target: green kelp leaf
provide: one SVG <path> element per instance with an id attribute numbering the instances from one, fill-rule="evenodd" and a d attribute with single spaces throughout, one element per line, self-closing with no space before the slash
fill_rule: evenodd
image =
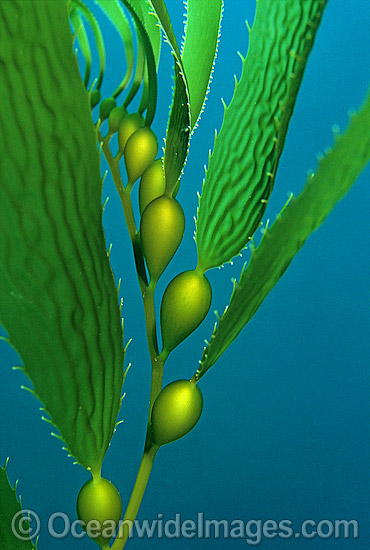
<path id="1" fill-rule="evenodd" d="M 95 0 L 95 2 L 102 10 L 116 29 L 124 45 L 122 52 L 125 56 L 127 65 L 126 72 L 121 82 L 115 91 L 112 96 L 116 98 L 127 86 L 133 75 L 135 63 L 134 62 L 134 47 L 132 34 L 129 22 L 122 8 L 119 0 Z"/>
<path id="2" fill-rule="evenodd" d="M 188 93 L 181 66 L 174 55 L 175 63 L 175 84 L 173 100 L 167 130 L 164 157 L 164 165 L 166 181 L 166 191 L 173 193 L 181 176 L 188 152 L 190 135 L 190 114 L 188 97 Z"/>
<path id="3" fill-rule="evenodd" d="M 176 38 L 174 33 L 169 15 L 164 0 L 150 0 L 149 1 L 153 8 L 154 12 L 157 17 L 160 24 L 174 53 L 179 60 L 181 57 Z"/>
<path id="4" fill-rule="evenodd" d="M 138 45 L 138 56 L 140 55 L 141 47 L 145 54 L 143 69 L 144 70 L 145 65 L 147 70 L 143 72 L 144 82 L 144 88 L 140 105 L 138 110 L 141 114 L 147 108 L 145 123 L 149 127 L 154 119 L 156 109 L 157 97 L 157 71 L 156 62 L 152 46 L 151 40 L 146 29 L 145 22 L 145 18 L 141 14 L 144 7 L 143 2 L 136 0 L 121 0 L 130 12 L 135 22 L 138 33 L 139 44 Z M 123 104 L 126 106 L 126 102 Z"/>
<path id="5" fill-rule="evenodd" d="M 166 180 L 166 192 L 173 193 L 181 176 L 188 152 L 190 135 L 190 107 L 189 94 L 184 70 L 179 50 L 172 26 L 165 4 L 162 0 L 150 0 L 151 3 L 163 30 L 172 49 L 175 66 L 175 83 L 173 99 L 167 129 L 164 157 L 164 165 Z"/>
<path id="6" fill-rule="evenodd" d="M 77 9 L 77 5 L 74 1 L 70 6 L 69 15 L 71 23 L 73 29 L 82 54 L 85 61 L 85 69 L 84 82 L 86 89 L 89 83 L 91 72 L 92 61 L 92 57 L 90 45 L 88 37 L 82 18 L 79 13 Z"/>
<path id="7" fill-rule="evenodd" d="M 84 83 L 86 88 L 88 88 L 91 70 L 92 58 L 91 50 L 89 40 L 81 14 L 85 17 L 93 32 L 98 53 L 100 66 L 98 79 L 95 84 L 96 89 L 100 90 L 101 85 L 105 69 L 105 52 L 103 36 L 99 26 L 93 14 L 81 0 L 71 0 L 69 7 L 69 16 L 86 63 Z"/>
<path id="8" fill-rule="evenodd" d="M 35 549 L 37 545 L 33 545 L 29 540 L 22 540 L 16 536 L 13 530 L 22 535 L 27 538 L 26 534 L 29 529 L 30 535 L 36 527 L 36 520 L 34 517 L 32 526 L 25 520 L 21 520 L 22 512 L 21 499 L 16 497 L 17 484 L 12 488 L 7 475 L 7 460 L 4 468 L 0 465 L 0 491 L 1 499 L 0 522 L 0 542 L 1 548 L 8 550 L 30 550 Z M 23 531 L 23 533 L 16 530 L 19 525 Z M 24 515 L 25 519 L 28 516 Z M 13 522 L 13 529 L 12 530 L 12 522 Z M 14 523 L 13 518 L 15 519 Z"/>
<path id="9" fill-rule="evenodd" d="M 135 9 L 143 28 L 140 33 L 146 53 L 147 65 L 147 69 L 144 73 L 144 88 L 140 105 L 138 109 L 139 114 L 143 112 L 147 105 L 149 113 L 146 118 L 146 124 L 150 125 L 154 117 L 157 95 L 157 86 L 153 87 L 153 81 L 156 85 L 156 72 L 158 67 L 160 55 L 162 35 L 160 26 L 158 24 L 158 20 L 148 0 L 130 0 L 132 5 Z M 151 52 L 148 51 L 149 44 Z M 145 32 L 143 36 L 143 29 Z"/>
<path id="10" fill-rule="evenodd" d="M 247 56 L 243 63 L 242 76 L 235 89 L 233 99 L 225 111 L 222 128 L 215 140 L 214 151 L 210 158 L 198 211 L 196 233 L 199 267 L 204 270 L 221 265 L 240 253 L 259 225 L 272 189 L 275 174 L 303 72 L 326 2 L 318 0 L 282 0 L 275 2 L 268 0 L 258 0 L 254 24 L 250 32 L 250 42 Z"/>
<path id="11" fill-rule="evenodd" d="M 239 283 L 235 285 L 230 304 L 219 321 L 218 326 L 205 350 L 198 370 L 194 377 L 199 380 L 237 336 L 244 326 L 253 316 L 267 295 L 281 277 L 310 234 L 317 229 L 336 204 L 347 192 L 370 160 L 370 89 L 367 100 L 357 114 L 352 116 L 349 126 L 343 135 L 337 137 L 333 148 L 320 162 L 316 174 L 310 177 L 303 191 L 285 207 L 270 229 L 266 230 L 259 246 L 253 250 L 249 264 L 242 273 Z"/>
<path id="12" fill-rule="evenodd" d="M 158 23 L 158 19 L 155 13 L 149 0 L 130 0 L 131 5 L 132 5 L 140 19 L 148 35 L 152 47 L 156 65 L 158 67 L 160 56 L 162 36 L 161 33 L 161 29 Z"/>
<path id="13" fill-rule="evenodd" d="M 203 107 L 209 84 L 216 54 L 221 22 L 223 4 L 223 0 L 187 0 L 186 6 L 187 10 L 187 15 L 184 44 L 181 56 L 189 90 L 191 113 L 191 129 L 195 126 Z"/>
<path id="14" fill-rule="evenodd" d="M 120 404 L 123 379 L 123 355 L 122 326 L 117 294 L 107 256 L 102 221 L 100 166 L 88 95 L 81 80 L 73 50 L 65 0 L 49 2 L 14 0 L 10 2 L 0 2 L 0 32 L 2 44 L 0 66 L 0 206 L 0 320 L 8 334 L 10 343 L 19 353 L 35 391 L 65 441 L 69 451 L 82 465 L 95 471 L 99 469 L 113 433 Z"/>

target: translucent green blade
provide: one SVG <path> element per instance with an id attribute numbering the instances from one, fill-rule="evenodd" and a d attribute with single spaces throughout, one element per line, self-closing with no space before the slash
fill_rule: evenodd
<path id="1" fill-rule="evenodd" d="M 144 88 L 138 111 L 141 114 L 147 107 L 146 125 L 150 126 L 154 117 L 157 99 L 157 94 L 156 75 L 159 62 L 162 35 L 158 21 L 148 0 L 131 0 L 131 4 L 135 10 L 141 24 L 138 34 L 142 41 L 146 56 L 146 69 L 144 73 Z"/>
<path id="2" fill-rule="evenodd" d="M 204 375 L 236 337 L 246 324 L 253 316 L 267 295 L 285 272 L 293 258 L 303 245 L 310 234 L 317 229 L 336 204 L 348 191 L 370 159 L 370 90 L 367 99 L 360 111 L 352 117 L 349 127 L 343 135 L 337 138 L 334 148 L 321 160 L 316 174 L 309 179 L 302 193 L 285 208 L 270 229 L 266 231 L 260 244 L 253 252 L 249 264 L 242 274 L 239 283 L 235 285 L 230 304 L 221 318 L 218 326 L 204 352 L 200 366 L 194 377 L 198 379 Z"/>
<path id="3" fill-rule="evenodd" d="M 85 68 L 84 83 L 86 88 L 88 87 L 91 71 L 92 61 L 92 57 L 90 45 L 85 27 L 82 18 L 78 12 L 77 6 L 76 2 L 72 2 L 70 7 L 69 14 L 70 20 L 74 30 L 81 51 L 85 61 Z"/>
<path id="4" fill-rule="evenodd" d="M 173 100 L 167 129 L 165 150 L 164 155 L 164 165 L 166 180 L 166 190 L 173 194 L 178 181 L 181 176 L 188 152 L 190 135 L 190 117 L 188 93 L 185 83 L 181 66 L 174 55 L 175 65 L 175 84 Z"/>
<path id="5" fill-rule="evenodd" d="M 169 15 L 164 0 L 149 0 L 164 32 L 172 48 L 174 53 L 179 60 L 180 58 L 180 52 L 178 47 L 176 38 L 174 33 Z"/>
<path id="6" fill-rule="evenodd" d="M 171 45 L 175 66 L 175 83 L 173 99 L 167 129 L 166 142 L 164 156 L 164 165 L 166 180 L 166 192 L 173 193 L 180 177 L 185 163 L 188 151 L 190 135 L 190 106 L 189 93 L 186 81 L 185 73 L 176 39 L 168 13 L 165 4 L 162 0 L 150 0 L 159 21 L 170 45 Z"/>
<path id="7" fill-rule="evenodd" d="M 1 207 L 0 230 L 0 320 L 8 333 L 10 342 L 20 354 L 35 391 L 61 433 L 70 453 L 85 467 L 98 471 L 113 433 L 119 408 L 123 378 L 122 328 L 116 289 L 107 256 L 102 224 L 100 167 L 88 96 L 81 80 L 73 50 L 65 0 L 49 2 L 15 0 L 11 2 L 0 2 L 0 32 L 2 43 L 0 70 L 0 201 Z"/>
<path id="8" fill-rule="evenodd" d="M 0 542 L 1 548 L 8 550 L 31 550 L 36 548 L 30 541 L 21 539 L 16 537 L 12 529 L 12 524 L 13 518 L 18 518 L 21 513 L 21 505 L 20 498 L 18 501 L 16 494 L 16 486 L 12 488 L 7 476 L 6 464 L 4 468 L 0 466 L 0 488 L 1 502 L 0 525 Z M 28 526 L 18 520 L 14 524 L 15 529 L 20 526 L 27 532 Z M 18 534 L 22 537 L 22 532 Z"/>
<path id="9" fill-rule="evenodd" d="M 122 0 L 125 5 L 130 12 L 135 22 L 139 41 L 138 48 L 138 58 L 142 51 L 142 67 L 143 71 L 142 75 L 144 82 L 144 88 L 138 112 L 142 113 L 147 108 L 145 123 L 149 127 L 154 119 L 156 109 L 157 97 L 157 70 L 155 57 L 150 37 L 146 29 L 146 18 L 142 14 L 144 8 L 148 10 L 148 4 L 138 0 Z"/>
<path id="10" fill-rule="evenodd" d="M 149 1 L 150 0 L 130 0 L 131 5 L 135 10 L 141 21 L 149 37 L 153 52 L 155 60 L 156 66 L 158 66 L 160 56 L 161 46 L 161 41 L 162 39 L 160 26 L 158 24 L 158 20 Z"/>
<path id="11" fill-rule="evenodd" d="M 99 25 L 93 14 L 81 0 L 72 0 L 69 10 L 69 14 L 75 30 L 81 49 L 86 61 L 86 69 L 88 66 L 88 60 L 91 67 L 91 52 L 88 39 L 86 32 L 84 23 L 78 12 L 80 12 L 86 19 L 94 35 L 96 48 L 98 53 L 100 69 L 99 70 L 99 75 L 95 84 L 96 89 L 100 90 L 104 74 L 106 61 L 105 56 L 105 50 L 103 36 Z M 84 84 L 85 82 L 85 87 L 88 87 L 89 78 L 85 75 Z"/>
<path id="12" fill-rule="evenodd" d="M 122 53 L 125 54 L 127 66 L 126 73 L 121 82 L 113 94 L 113 97 L 117 97 L 127 86 L 134 72 L 134 50 L 133 39 L 129 23 L 123 10 L 119 0 L 95 0 L 95 3 L 99 6 L 115 27 L 120 36 L 124 46 Z"/>
<path id="13" fill-rule="evenodd" d="M 269 0 L 258 0 L 254 25 L 250 33 L 250 41 L 247 58 L 243 61 L 243 71 L 230 105 L 225 110 L 224 121 L 219 135 L 216 139 L 199 204 L 196 234 L 199 264 L 202 271 L 221 265 L 240 253 L 259 225 L 273 186 L 273 181 L 303 72 L 326 2 L 315 0 L 280 0 L 276 3 Z"/>
<path id="14" fill-rule="evenodd" d="M 181 56 L 189 91 L 191 114 L 191 127 L 194 127 L 202 110 L 210 79 L 216 54 L 220 28 L 223 2 L 222 0 L 188 0 L 186 4 L 187 14 L 186 28 L 183 51 Z"/>

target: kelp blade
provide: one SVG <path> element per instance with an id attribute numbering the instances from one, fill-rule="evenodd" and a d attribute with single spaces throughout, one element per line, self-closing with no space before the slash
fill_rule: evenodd
<path id="1" fill-rule="evenodd" d="M 166 181 L 166 192 L 173 193 L 181 176 L 188 152 L 190 135 L 190 106 L 189 91 L 187 86 L 185 74 L 177 42 L 166 6 L 163 0 L 150 0 L 153 7 L 154 11 L 172 49 L 175 67 L 175 82 L 173 98 L 167 129 L 164 157 L 164 165 Z"/>
<path id="2" fill-rule="evenodd" d="M 164 166 L 166 178 L 166 192 L 173 193 L 181 176 L 188 154 L 190 135 L 198 119 L 203 106 L 209 83 L 214 61 L 218 40 L 222 8 L 222 0 L 190 0 L 187 4 L 187 22 L 184 47 L 181 56 L 164 0 L 150 0 L 154 10 L 170 45 L 172 49 L 175 66 L 175 82 L 173 100 L 167 130 L 164 158 Z"/>
<path id="3" fill-rule="evenodd" d="M 203 107 L 209 84 L 216 54 L 220 28 L 223 4 L 223 0 L 188 0 L 186 5 L 187 15 L 184 44 L 183 50 L 181 54 L 184 69 L 189 90 L 191 114 L 191 127 L 194 128 Z"/>
<path id="4" fill-rule="evenodd" d="M 129 11 L 135 22 L 138 34 L 138 38 L 140 42 L 138 45 L 138 57 L 141 51 L 145 52 L 145 65 L 143 65 L 144 72 L 143 77 L 144 87 L 142 97 L 138 111 L 141 113 L 147 108 L 145 124 L 150 126 L 155 115 L 157 100 L 157 68 L 155 55 L 153 50 L 152 37 L 147 33 L 146 17 L 142 16 L 143 10 L 148 8 L 147 3 L 143 4 L 142 0 L 134 2 L 131 0 L 121 0 Z M 136 3 L 136 8 L 133 7 Z"/>
<path id="5" fill-rule="evenodd" d="M 126 73 L 113 94 L 113 97 L 117 97 L 128 84 L 134 72 L 134 47 L 132 34 L 129 22 L 123 10 L 119 0 L 95 0 L 95 2 L 101 9 L 109 19 L 114 27 L 115 27 L 121 39 L 124 46 L 122 54 L 123 53 L 126 59 L 127 66 Z"/>
<path id="6" fill-rule="evenodd" d="M 156 66 L 158 67 L 160 55 L 162 38 L 160 26 L 158 24 L 158 20 L 149 1 L 150 0 L 130 0 L 130 3 L 137 13 L 140 18 L 143 25 L 148 35 L 153 50 Z M 103 0 L 99 0 L 100 2 Z"/>
<path id="7" fill-rule="evenodd" d="M 173 51 L 177 58 L 180 58 L 180 52 L 178 47 L 176 38 L 174 33 L 169 15 L 164 0 L 148 0 L 152 6 L 158 20 L 170 44 Z"/>
<path id="8" fill-rule="evenodd" d="M 194 376 L 197 379 L 201 378 L 223 353 L 253 316 L 265 298 L 281 277 L 310 234 L 317 229 L 337 203 L 348 191 L 370 159 L 370 89 L 366 101 L 357 114 L 353 115 L 349 127 L 343 135 L 338 137 L 332 150 L 321 160 L 316 174 L 310 177 L 304 189 L 298 197 L 293 199 L 289 205 L 285 207 L 270 229 L 266 230 L 260 245 L 253 251 L 250 261 L 234 289 L 230 304 L 221 318 L 217 328 L 204 352 L 198 371 Z"/>
<path id="9" fill-rule="evenodd" d="M 190 121 L 189 98 L 187 88 L 180 63 L 174 55 L 175 69 L 175 85 L 172 105 L 167 130 L 164 157 L 164 165 L 166 181 L 166 190 L 171 193 L 175 190 L 178 181 L 181 176 L 188 152 L 190 135 Z"/>
<path id="10" fill-rule="evenodd" d="M 4 549 L 9 550 L 31 550 L 37 548 L 23 534 L 23 541 L 21 538 L 17 538 L 13 530 L 19 526 L 21 526 L 23 531 L 31 530 L 28 532 L 32 533 L 32 531 L 29 524 L 23 524 L 18 520 L 13 527 L 12 523 L 13 518 L 20 514 L 22 509 L 20 499 L 17 498 L 16 493 L 16 485 L 12 489 L 7 474 L 6 463 L 4 468 L 0 465 L 0 483 L 1 505 L 0 522 L 1 544 Z M 28 517 L 24 513 L 25 518 Z"/>
<path id="11" fill-rule="evenodd" d="M 123 378 L 123 354 L 122 327 L 116 289 L 107 256 L 102 221 L 100 167 L 88 96 L 80 77 L 72 48 L 72 41 L 65 0 L 47 2 L 14 0 L 0 3 L 0 19 L 2 47 L 0 67 L 0 128 L 0 203 L 2 212 L 0 222 L 0 320 L 8 333 L 10 343 L 19 353 L 36 392 L 60 432 L 70 453 L 86 468 L 99 469 L 113 433 L 119 408 Z"/>
<path id="12" fill-rule="evenodd" d="M 83 20 L 77 8 L 77 3 L 73 0 L 72 1 L 69 10 L 69 15 L 72 27 L 78 43 L 80 49 L 84 58 L 85 62 L 85 70 L 84 83 L 86 88 L 88 88 L 91 73 L 92 59 L 90 44 Z"/>
<path id="13" fill-rule="evenodd" d="M 196 238 L 198 253 L 198 263 L 201 269 L 205 270 L 222 265 L 240 253 L 259 225 L 272 189 L 275 174 L 306 62 L 326 4 L 325 0 L 282 0 L 275 2 L 268 0 L 258 0 L 254 24 L 250 32 L 250 42 L 247 56 L 243 63 L 243 72 L 230 105 L 226 108 L 222 128 L 215 140 L 214 150 L 211 156 L 199 204 L 196 227 Z"/>

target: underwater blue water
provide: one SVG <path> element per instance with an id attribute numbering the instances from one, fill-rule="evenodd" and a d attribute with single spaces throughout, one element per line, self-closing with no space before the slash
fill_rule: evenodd
<path id="1" fill-rule="evenodd" d="M 200 383 L 204 398 L 204 412 L 197 428 L 187 437 L 159 451 L 138 519 L 176 519 L 197 521 L 199 512 L 208 520 L 253 520 L 291 520 L 298 530 L 303 520 L 357 520 L 360 538 L 348 540 L 329 538 L 263 538 L 258 546 L 268 549 L 368 549 L 370 537 L 370 280 L 369 166 L 355 185 L 301 251 L 245 330 Z M 350 111 L 360 106 L 369 82 L 370 50 L 370 3 L 366 0 L 330 0 L 306 73 L 290 127 L 275 186 L 265 218 L 273 220 L 291 192 L 299 193 L 308 171 L 317 167 L 317 154 L 332 144 L 332 125 L 345 129 Z M 31 394 L 19 389 L 25 381 L 23 374 L 9 368 L 20 361 L 6 345 L 1 343 L 1 463 L 10 455 L 9 474 L 12 482 L 19 478 L 18 492 L 22 495 L 23 506 L 37 511 L 43 524 L 39 550 L 87 550 L 95 547 L 89 540 L 53 539 L 47 535 L 46 524 L 51 512 L 62 511 L 75 520 L 75 496 L 88 475 L 65 455 L 58 440 L 50 437 L 50 425 L 40 421 L 39 404 Z M 143 316 L 121 211 L 114 188 L 108 178 L 103 194 L 110 197 L 104 216 L 107 243 L 113 243 L 111 258 L 116 278 L 122 277 L 121 293 L 124 300 L 125 340 L 132 338 L 126 361 L 132 363 L 124 388 L 126 394 L 120 416 L 124 421 L 116 432 L 104 464 L 104 475 L 116 482 L 125 505 L 133 485 L 141 455 L 146 423 L 150 372 L 143 328 Z M 221 126 L 223 109 L 220 96 L 228 103 L 232 96 L 235 74 L 240 76 L 241 62 L 235 51 L 247 53 L 246 19 L 253 20 L 253 0 L 226 0 L 219 51 L 206 108 L 194 137 L 178 197 L 188 217 L 185 238 L 158 291 L 158 297 L 170 278 L 181 270 L 194 267 L 196 251 L 192 237 L 197 201 L 215 129 Z M 204 338 L 209 338 L 216 318 L 211 312 L 200 329 L 173 352 L 166 368 L 165 381 L 192 376 L 202 352 Z M 249 523 L 251 531 L 249 544 L 242 538 L 159 538 L 129 541 L 127 548 L 243 548 L 256 545 L 258 524 Z M 160 144 L 165 131 L 171 96 L 172 63 L 168 45 L 163 46 L 159 83 L 159 103 L 154 125 Z M 213 289 L 212 310 L 223 311 L 232 291 L 231 278 L 237 278 L 248 255 L 247 251 L 232 264 L 209 274 Z M 180 41 L 184 9 L 181 0 L 168 0 L 167 4 Z M 105 87 L 113 86 L 114 73 L 110 73 Z"/>

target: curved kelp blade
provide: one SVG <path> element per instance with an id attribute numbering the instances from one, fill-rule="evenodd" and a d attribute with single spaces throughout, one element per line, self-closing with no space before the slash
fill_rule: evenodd
<path id="1" fill-rule="evenodd" d="M 270 229 L 266 230 L 259 246 L 253 250 L 249 264 L 242 273 L 239 283 L 235 284 L 230 304 L 221 318 L 208 346 L 204 350 L 203 357 L 195 377 L 198 380 L 215 362 L 253 316 L 267 295 L 281 277 L 310 234 L 317 229 L 337 203 L 348 191 L 370 159 L 370 91 L 365 103 L 358 113 L 352 116 L 350 124 L 345 133 L 337 138 L 333 149 L 321 160 L 316 174 L 311 176 L 301 194 L 285 207 Z"/>
<path id="2" fill-rule="evenodd" d="M 174 53 L 179 60 L 180 58 L 180 51 L 178 47 L 176 38 L 174 33 L 169 15 L 164 0 L 150 0 L 149 1 L 153 8 L 155 14 L 159 22 Z"/>
<path id="3" fill-rule="evenodd" d="M 167 130 L 164 157 L 164 165 L 166 181 L 166 191 L 173 193 L 181 176 L 185 163 L 188 152 L 190 135 L 190 114 L 188 94 L 183 72 L 181 66 L 174 55 L 175 63 L 175 85 L 173 98 Z"/>
<path id="4" fill-rule="evenodd" d="M 7 474 L 6 463 L 4 468 L 0 465 L 0 488 L 1 502 L 0 525 L 0 543 L 2 548 L 8 550 L 31 550 L 36 548 L 28 538 L 27 533 L 32 534 L 32 530 L 27 518 L 26 512 L 24 515 L 24 521 L 19 520 L 22 513 L 21 500 L 17 498 L 16 493 L 17 484 L 12 489 Z M 19 532 L 19 539 L 15 534 L 15 530 L 21 526 L 22 532 Z M 36 518 L 31 518 L 35 522 Z M 13 518 L 16 519 L 15 523 Z"/>
<path id="5" fill-rule="evenodd" d="M 131 5 L 135 10 L 148 35 L 152 48 L 155 60 L 156 67 L 158 67 L 160 56 L 162 35 L 161 37 L 161 29 L 158 23 L 158 19 L 149 0 L 129 0 Z"/>
<path id="6" fill-rule="evenodd" d="M 220 29 L 223 5 L 223 0 L 187 0 L 186 9 L 187 18 L 185 32 L 184 45 L 181 56 L 189 91 L 191 114 L 191 128 L 194 128 L 197 121 L 202 110 L 208 89 L 217 49 Z"/>
<path id="7" fill-rule="evenodd" d="M 150 0 L 155 12 L 172 50 L 175 66 L 175 84 L 172 104 L 167 129 L 164 157 L 164 165 L 166 181 L 166 192 L 173 193 L 176 187 L 184 166 L 188 152 L 190 135 L 190 105 L 189 94 L 184 70 L 177 42 L 165 4 L 162 0 Z"/>
<path id="8" fill-rule="evenodd" d="M 70 453 L 86 468 L 99 469 L 113 433 L 120 404 L 123 379 L 123 357 L 122 326 L 117 294 L 107 256 L 102 221 L 100 167 L 88 96 L 81 80 L 73 50 L 65 0 L 49 2 L 14 0 L 0 3 L 0 32 L 2 39 L 0 70 L 0 206 L 0 320 L 8 333 L 10 343 L 19 352 L 24 364 L 24 370 L 31 380 L 36 394 L 60 432 Z"/>
<path id="9" fill-rule="evenodd" d="M 137 5 L 136 11 L 139 17 L 143 28 L 139 31 L 141 36 L 144 48 L 146 52 L 147 68 L 144 74 L 144 88 L 143 93 L 138 111 L 140 114 L 147 107 L 146 125 L 150 125 L 154 117 L 157 97 L 156 74 L 159 63 L 162 37 L 160 26 L 158 24 L 158 20 L 148 0 L 130 0 L 133 6 Z M 148 50 L 149 44 L 151 52 Z M 155 81 L 155 86 L 152 85 Z"/>
<path id="10" fill-rule="evenodd" d="M 100 89 L 105 71 L 105 50 L 103 37 L 99 25 L 91 11 L 87 7 L 81 0 L 71 0 L 71 3 L 69 7 L 69 16 L 78 40 L 83 55 L 85 59 L 86 66 L 84 82 L 86 88 L 88 87 L 91 69 L 92 58 L 89 40 L 81 14 L 85 17 L 94 34 L 95 42 L 98 53 L 100 66 L 98 78 L 95 85 L 98 90 Z"/>
<path id="11" fill-rule="evenodd" d="M 216 136 L 213 153 L 210 158 L 197 214 L 196 235 L 199 267 L 204 270 L 221 265 L 240 253 L 259 225 L 272 189 L 275 174 L 304 69 L 326 2 L 315 0 L 281 0 L 275 3 L 268 0 L 258 0 L 254 25 L 250 32 L 250 42 L 247 56 L 243 63 L 242 76 L 235 89 L 232 101 L 225 111 L 224 119 L 220 134 Z"/>
<path id="12" fill-rule="evenodd" d="M 76 8 L 77 4 L 74 2 L 70 4 L 69 14 L 70 20 L 77 40 L 85 62 L 85 67 L 84 82 L 86 89 L 89 83 L 91 71 L 92 61 L 92 57 L 90 45 L 87 33 L 81 16 Z"/>
<path id="13" fill-rule="evenodd" d="M 119 0 L 95 0 L 95 2 L 102 10 L 109 19 L 119 34 L 124 46 L 122 53 L 125 55 L 127 67 L 126 72 L 121 82 L 112 95 L 113 97 L 117 97 L 127 86 L 131 79 L 134 73 L 134 69 L 135 65 L 134 60 L 134 47 L 132 34 L 129 22 Z"/>
<path id="14" fill-rule="evenodd" d="M 137 29 L 139 42 L 138 55 L 143 51 L 142 58 L 143 63 L 142 67 L 143 71 L 142 77 L 144 77 L 144 88 L 141 102 L 139 108 L 140 113 L 147 109 L 145 124 L 150 126 L 154 118 L 157 100 L 157 69 L 155 56 L 152 45 L 151 39 L 147 32 L 145 22 L 147 18 L 142 15 L 143 9 L 149 9 L 149 4 L 140 0 L 122 0 L 126 7 L 130 12 L 134 20 Z M 146 72 L 144 70 L 146 66 Z"/>

